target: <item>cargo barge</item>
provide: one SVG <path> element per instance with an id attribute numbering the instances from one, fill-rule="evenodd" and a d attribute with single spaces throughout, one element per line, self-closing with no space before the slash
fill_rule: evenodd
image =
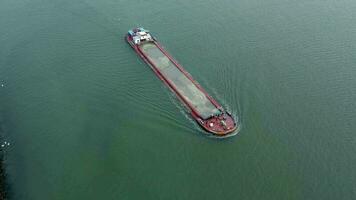
<path id="1" fill-rule="evenodd" d="M 152 69 L 155 73 L 176 95 L 187 109 L 191 115 L 197 122 L 200 126 L 208 132 L 221 137 L 230 135 L 237 130 L 237 123 L 229 112 L 225 111 L 222 106 L 205 91 L 191 76 L 187 71 L 164 50 L 155 37 L 153 37 L 149 31 L 143 28 L 134 28 L 136 29 L 129 30 L 126 36 L 127 41 L 136 52 Z"/>

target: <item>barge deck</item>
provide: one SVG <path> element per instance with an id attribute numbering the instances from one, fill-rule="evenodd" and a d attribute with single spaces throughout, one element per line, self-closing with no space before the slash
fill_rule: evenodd
<path id="1" fill-rule="evenodd" d="M 126 38 L 128 42 L 143 59 L 153 70 L 157 75 L 179 98 L 188 109 L 193 118 L 197 121 L 199 125 L 209 132 L 217 136 L 226 136 L 237 130 L 237 124 L 230 113 L 226 112 L 212 97 L 208 95 L 206 91 L 191 77 L 189 73 L 184 70 L 162 47 L 155 38 L 150 35 L 149 31 L 142 28 L 135 28 L 137 29 L 130 30 Z"/>

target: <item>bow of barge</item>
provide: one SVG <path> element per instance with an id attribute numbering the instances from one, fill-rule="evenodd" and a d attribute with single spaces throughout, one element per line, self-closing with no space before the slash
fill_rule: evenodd
<path id="1" fill-rule="evenodd" d="M 191 115 L 203 129 L 217 136 L 228 136 L 237 130 L 237 123 L 231 114 L 223 109 L 221 105 L 214 99 L 192 78 L 190 74 L 167 53 L 149 31 L 142 28 L 134 28 L 136 29 L 129 30 L 126 36 L 127 41 L 136 52 L 152 69 L 159 78 L 173 91 L 183 104 L 189 111 Z"/>

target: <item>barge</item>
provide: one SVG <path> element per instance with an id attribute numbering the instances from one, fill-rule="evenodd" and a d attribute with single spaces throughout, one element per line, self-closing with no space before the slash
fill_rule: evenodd
<path id="1" fill-rule="evenodd" d="M 199 85 L 185 69 L 166 52 L 156 39 L 149 31 L 143 28 L 134 28 L 136 29 L 129 30 L 126 36 L 127 41 L 136 52 L 151 68 L 160 79 L 175 93 L 178 98 L 188 110 L 192 117 L 203 129 L 212 134 L 219 137 L 228 136 L 237 130 L 237 123 L 231 114 L 228 112 Z"/>

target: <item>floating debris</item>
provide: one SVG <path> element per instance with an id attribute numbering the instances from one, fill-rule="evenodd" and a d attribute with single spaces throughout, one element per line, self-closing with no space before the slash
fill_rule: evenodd
<path id="1" fill-rule="evenodd" d="M 10 146 L 10 142 L 4 141 L 3 145 L 2 143 L 1 146 L 3 148 L 6 146 Z"/>

